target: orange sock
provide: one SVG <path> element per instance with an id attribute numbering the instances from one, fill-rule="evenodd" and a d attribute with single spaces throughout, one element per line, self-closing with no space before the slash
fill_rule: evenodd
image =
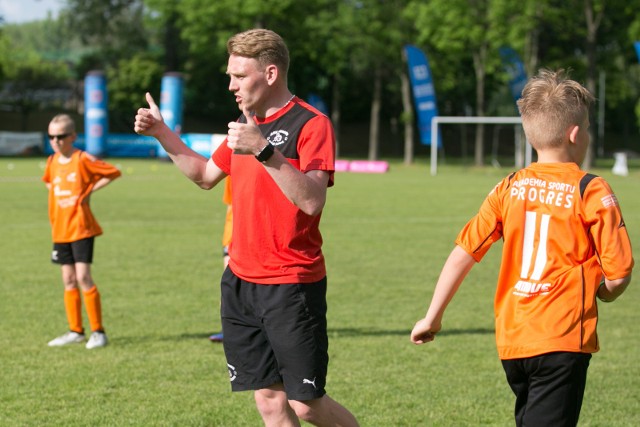
<path id="1" fill-rule="evenodd" d="M 101 301 L 100 294 L 98 291 L 97 286 L 94 285 L 89 291 L 83 292 L 85 305 L 90 325 L 92 331 L 103 331 L 101 308 Z"/>
<path id="2" fill-rule="evenodd" d="M 83 333 L 81 309 L 81 304 L 80 293 L 77 288 L 72 290 L 65 290 L 64 295 L 64 301 L 65 309 L 70 330 L 79 333 Z"/>

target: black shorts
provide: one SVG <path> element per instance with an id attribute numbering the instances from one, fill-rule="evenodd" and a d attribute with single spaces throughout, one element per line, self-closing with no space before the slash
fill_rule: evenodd
<path id="1" fill-rule="evenodd" d="M 221 306 L 222 328 L 224 335 L 223 344 L 229 372 L 232 391 L 256 390 L 283 383 L 288 399 L 302 401 L 318 398 L 324 396 L 328 363 L 328 344 L 326 314 L 326 277 L 319 282 L 304 284 L 260 285 L 241 280 L 228 267 L 223 274 L 221 284 L 222 302 Z"/>
<path id="2" fill-rule="evenodd" d="M 508 382 L 516 397 L 515 412 L 516 425 L 532 427 L 541 426 L 573 426 L 577 425 L 583 399 L 589 362 L 592 354 L 564 352 L 555 352 L 529 358 L 502 361 Z"/>
<path id="3" fill-rule="evenodd" d="M 94 237 L 83 239 L 74 242 L 66 243 L 54 243 L 51 257 L 51 261 L 56 264 L 74 264 L 79 262 L 92 264 L 94 245 Z"/>

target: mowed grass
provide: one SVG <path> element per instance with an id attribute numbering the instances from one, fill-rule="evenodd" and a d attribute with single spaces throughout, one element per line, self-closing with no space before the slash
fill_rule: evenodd
<path id="1" fill-rule="evenodd" d="M 50 349 L 45 343 L 66 330 L 59 268 L 48 261 L 51 248 L 46 189 L 40 180 L 45 159 L 1 158 L 0 167 L 0 426 L 261 426 L 251 393 L 231 393 L 222 346 L 208 341 L 209 333 L 219 330 L 219 278 L 221 274 L 220 238 L 225 210 L 221 202 L 222 187 L 204 192 L 183 177 L 171 163 L 154 160 L 108 159 L 122 168 L 123 177 L 92 197 L 92 206 L 106 234 L 97 238 L 93 274 L 102 294 L 104 322 L 111 342 L 107 348 L 88 351 L 82 345 Z M 428 162 L 424 159 L 409 167 L 394 162 L 386 175 L 338 173 L 321 221 L 328 274 L 330 359 L 327 393 L 350 409 L 364 426 L 513 426 L 513 400 L 495 350 L 492 302 L 501 249 L 499 244 L 473 269 L 446 313 L 443 330 L 434 343 L 416 347 L 408 341 L 413 323 L 425 313 L 437 277 L 458 232 L 494 185 L 511 169 L 439 167 L 438 176 L 430 177 Z M 599 332 L 602 350 L 592 358 L 580 426 L 640 426 L 640 388 L 638 310 L 639 286 L 633 282 L 624 297 L 612 304 L 600 304 Z M 621 203 L 634 248 L 640 248 L 640 169 L 633 167 L 629 177 L 612 176 L 607 168 L 592 171 L 608 178 Z"/>

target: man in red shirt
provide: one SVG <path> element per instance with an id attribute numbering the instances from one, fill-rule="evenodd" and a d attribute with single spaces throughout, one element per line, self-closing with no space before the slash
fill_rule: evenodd
<path id="1" fill-rule="evenodd" d="M 326 327 L 326 272 L 319 225 L 328 186 L 333 185 L 335 142 L 332 126 L 327 117 L 291 93 L 287 84 L 289 57 L 287 48 L 281 37 L 269 30 L 255 29 L 232 36 L 227 43 L 229 86 L 242 113 L 238 121 L 229 123 L 227 140 L 207 160 L 190 150 L 163 122 L 160 112 L 152 97 L 147 93 L 148 109 L 140 108 L 136 117 L 134 131 L 157 138 L 176 165 L 186 176 L 203 189 L 210 189 L 227 176 L 232 176 L 233 227 L 229 266 L 224 272 L 221 284 L 222 300 L 221 313 L 225 352 L 233 391 L 253 390 L 258 409 L 266 426 L 299 426 L 299 418 L 315 425 L 357 426 L 357 422 L 350 412 L 327 395 L 325 389 L 328 360 L 328 341 Z"/>
<path id="2" fill-rule="evenodd" d="M 426 317 L 416 323 L 411 334 L 411 341 L 420 344 L 432 341 L 441 328 L 441 321 L 445 310 L 466 275 L 475 263 L 480 261 L 494 242 L 503 238 L 503 252 L 494 305 L 497 347 L 509 384 L 516 396 L 515 417 L 517 426 L 574 426 L 578 422 L 591 354 L 599 350 L 596 332 L 597 316 L 596 297 L 605 302 L 614 301 L 629 284 L 634 263 L 629 238 L 617 199 L 604 179 L 580 170 L 589 142 L 589 108 L 594 98 L 585 88 L 562 73 L 544 70 L 528 82 L 518 103 L 527 139 L 537 151 L 538 161 L 502 180 L 487 196 L 477 215 L 470 220 L 458 236 L 455 247 L 443 267 Z"/>

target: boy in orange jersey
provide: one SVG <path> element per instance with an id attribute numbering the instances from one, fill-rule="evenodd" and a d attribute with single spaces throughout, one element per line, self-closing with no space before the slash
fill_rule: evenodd
<path id="1" fill-rule="evenodd" d="M 233 212 L 231 202 L 231 177 L 226 178 L 222 201 L 227 207 L 222 237 L 223 270 L 227 268 L 229 261 L 229 247 L 231 243 L 233 216 Z M 213 342 L 223 342 L 223 332 L 211 334 L 209 340 Z"/>
<path id="2" fill-rule="evenodd" d="M 233 217 L 233 213 L 231 201 L 231 178 L 227 176 L 222 199 L 223 203 L 227 206 L 222 238 L 223 256 L 223 266 L 226 270 L 229 262 L 229 249 L 232 237 Z"/>
<path id="3" fill-rule="evenodd" d="M 591 354 L 598 350 L 596 297 L 605 302 L 611 302 L 621 295 L 629 283 L 634 263 L 629 238 L 617 199 L 604 179 L 580 170 L 589 142 L 589 108 L 595 98 L 583 87 L 561 71 L 542 70 L 525 85 L 518 105 L 527 139 L 538 153 L 537 162 L 503 179 L 488 195 L 477 213 L 461 231 L 439 277 L 426 317 L 415 323 L 410 340 L 416 344 L 431 342 L 440 330 L 444 311 L 472 266 L 480 261 L 494 242 L 503 238 L 502 258 L 494 305 L 497 348 L 508 382 L 516 397 L 515 418 L 517 426 L 576 426 L 579 417 Z"/>
<path id="4" fill-rule="evenodd" d="M 84 301 L 92 333 L 86 345 L 87 350 L 105 346 L 108 342 L 102 323 L 101 304 L 100 295 L 91 275 L 91 265 L 93 256 L 94 238 L 102 234 L 102 230 L 92 213 L 89 204 L 91 194 L 120 176 L 121 172 L 115 167 L 73 146 L 76 136 L 74 120 L 65 113 L 53 117 L 48 127 L 49 140 L 54 153 L 48 158 L 43 179 L 49 191 L 49 216 L 52 228 L 53 248 L 51 262 L 61 265 L 62 278 L 64 286 L 64 304 L 69 326 L 68 332 L 50 341 L 48 346 L 59 346 L 83 342 L 85 338 L 82 322 L 80 288 L 84 297 Z"/>

